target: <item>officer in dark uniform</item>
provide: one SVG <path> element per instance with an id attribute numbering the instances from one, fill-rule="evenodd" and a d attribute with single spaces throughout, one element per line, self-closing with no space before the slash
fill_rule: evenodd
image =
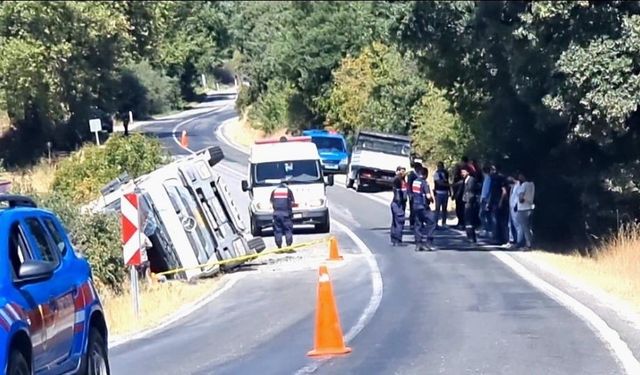
<path id="1" fill-rule="evenodd" d="M 396 176 L 393 182 L 393 199 L 391 203 L 391 207 L 392 221 L 390 230 L 390 234 L 392 246 L 404 246 L 402 241 L 405 219 L 405 214 L 407 195 L 407 185 L 405 179 L 406 168 L 398 166 L 396 170 Z"/>
<path id="2" fill-rule="evenodd" d="M 414 233 L 415 235 L 416 251 L 432 251 L 431 245 L 433 241 L 433 235 L 436 225 L 433 214 L 430 209 L 430 204 L 433 200 L 426 178 L 426 170 L 422 167 L 416 168 L 417 178 L 412 183 L 411 188 L 413 199 L 412 206 L 414 211 L 415 219 Z"/>
<path id="3" fill-rule="evenodd" d="M 414 169 L 408 174 L 407 181 L 409 187 L 411 187 L 413 183 L 418 177 L 418 170 L 422 168 L 421 159 L 414 159 L 412 166 Z M 414 227 L 415 221 L 415 216 L 413 206 L 413 195 L 410 190 L 408 195 L 410 215 L 409 216 L 409 223 L 411 227 Z"/>
<path id="4" fill-rule="evenodd" d="M 271 194 L 270 200 L 273 207 L 273 223 L 274 239 L 278 248 L 282 248 L 282 235 L 284 234 L 287 246 L 291 246 L 293 242 L 293 233 L 292 210 L 294 202 L 294 197 L 292 191 L 287 186 L 285 182 L 281 182 L 280 184 Z"/>

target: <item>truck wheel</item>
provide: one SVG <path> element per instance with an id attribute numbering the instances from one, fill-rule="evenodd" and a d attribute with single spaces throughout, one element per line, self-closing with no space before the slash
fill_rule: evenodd
<path id="1" fill-rule="evenodd" d="M 209 164 L 212 167 L 224 159 L 224 154 L 222 150 L 219 146 L 213 146 L 208 149 L 210 155 Z"/>
<path id="2" fill-rule="evenodd" d="M 257 224 L 256 220 L 252 215 L 250 218 L 250 224 L 251 228 L 250 228 L 252 236 L 257 237 L 261 237 L 262 235 L 262 230 Z"/>
<path id="3" fill-rule="evenodd" d="M 10 375 L 30 375 L 31 373 L 29 366 L 23 353 L 16 349 L 12 349 L 10 355 L 9 361 L 7 369 L 8 369 L 7 374 Z"/>
<path id="4" fill-rule="evenodd" d="M 255 254 L 255 253 L 259 253 L 266 249 L 266 245 L 262 237 L 256 237 L 251 239 L 248 242 L 248 246 L 251 251 Z"/>
<path id="5" fill-rule="evenodd" d="M 321 233 L 329 233 L 330 231 L 330 221 L 328 213 L 326 217 L 324 220 L 321 224 L 316 224 L 315 227 L 316 232 Z"/>

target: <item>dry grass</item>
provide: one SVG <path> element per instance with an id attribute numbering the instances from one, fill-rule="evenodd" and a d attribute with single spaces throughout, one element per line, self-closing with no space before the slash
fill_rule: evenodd
<path id="1" fill-rule="evenodd" d="M 53 160 L 50 164 L 45 158 L 41 162 L 29 168 L 19 170 L 9 171 L 0 174 L 0 180 L 11 180 L 13 187 L 31 187 L 31 189 L 17 189 L 22 191 L 31 190 L 40 193 L 45 193 L 49 191 L 53 182 L 55 173 L 57 169 L 57 162 Z"/>
<path id="2" fill-rule="evenodd" d="M 260 130 L 253 128 L 249 123 L 246 116 L 242 116 L 237 122 L 227 127 L 227 134 L 233 142 L 245 147 L 249 147 L 257 140 L 268 138 L 277 138 L 286 134 L 286 129 L 282 129 L 278 130 L 272 134 L 267 134 Z"/>
<path id="3" fill-rule="evenodd" d="M 134 315 L 132 297 L 128 289 L 123 295 L 116 295 L 108 293 L 101 293 L 101 299 L 104 307 L 110 334 L 116 336 L 130 334 L 153 327 L 161 323 L 181 308 L 202 298 L 216 288 L 220 278 L 213 279 L 203 279 L 194 284 L 190 284 L 176 281 L 141 285 L 140 302 L 140 314 L 137 320 Z"/>
<path id="4" fill-rule="evenodd" d="M 590 257 L 582 256 L 578 253 L 570 255 L 560 255 L 541 252 L 532 253 L 534 257 L 549 264 L 564 273 L 583 282 L 587 285 L 598 288 L 628 303 L 640 313 L 640 225 L 633 225 L 625 228 L 607 241 Z"/>

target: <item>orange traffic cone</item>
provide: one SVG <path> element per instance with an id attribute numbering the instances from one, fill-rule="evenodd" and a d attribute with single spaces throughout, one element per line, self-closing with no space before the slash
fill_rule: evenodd
<path id="1" fill-rule="evenodd" d="M 332 236 L 329 240 L 329 256 L 328 260 L 342 260 L 343 258 L 339 253 L 338 245 L 337 240 L 336 238 Z"/>
<path id="2" fill-rule="evenodd" d="M 180 142 L 181 146 L 185 148 L 188 147 L 189 141 L 188 143 L 188 138 L 186 130 L 183 130 L 181 135 L 181 139 Z"/>
<path id="3" fill-rule="evenodd" d="M 314 349 L 308 353 L 308 356 L 329 356 L 350 353 L 352 349 L 345 346 L 336 303 L 334 297 L 331 283 L 326 265 L 321 265 L 319 269 L 319 277 L 317 297 L 316 325 L 315 330 Z"/>

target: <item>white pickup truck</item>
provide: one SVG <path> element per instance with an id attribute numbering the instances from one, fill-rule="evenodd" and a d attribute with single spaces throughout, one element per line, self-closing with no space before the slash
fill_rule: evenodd
<path id="1" fill-rule="evenodd" d="M 347 171 L 347 187 L 360 191 L 366 187 L 373 187 L 378 186 L 391 187 L 395 175 L 395 171 L 398 166 L 403 166 L 409 171 L 411 162 L 410 164 L 411 141 L 410 137 L 406 136 L 365 131 L 360 131 L 356 136 Z"/>

